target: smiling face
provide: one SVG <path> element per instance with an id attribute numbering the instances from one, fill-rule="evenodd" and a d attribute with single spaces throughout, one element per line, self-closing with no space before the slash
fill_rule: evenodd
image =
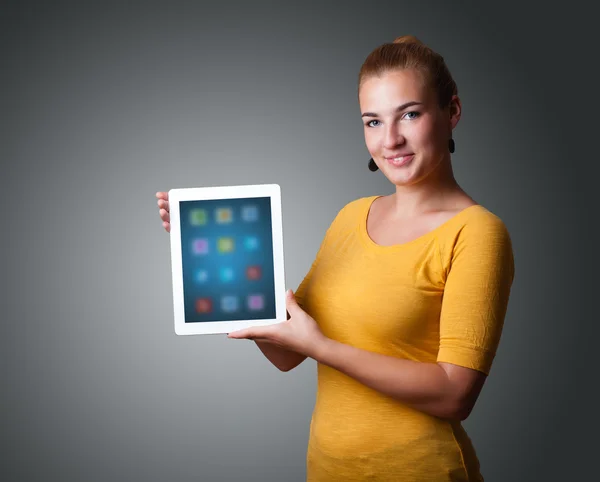
<path id="1" fill-rule="evenodd" d="M 396 186 L 415 184 L 426 178 L 444 163 L 450 161 L 448 143 L 453 129 L 460 117 L 460 101 L 454 95 L 452 109 L 440 109 L 435 90 L 425 84 L 421 75 L 416 70 L 393 70 L 380 75 L 368 78 L 362 83 L 359 93 L 359 100 L 367 149 L 383 174 Z"/>

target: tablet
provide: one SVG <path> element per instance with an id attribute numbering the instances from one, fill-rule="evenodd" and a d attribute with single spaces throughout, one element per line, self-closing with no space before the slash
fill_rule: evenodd
<path id="1" fill-rule="evenodd" d="M 282 219 L 280 186 L 275 184 L 173 189 L 169 191 L 170 219 L 171 228 L 170 233 L 175 329 L 177 335 L 211 334 L 227 333 L 251 326 L 275 324 L 286 320 Z"/>

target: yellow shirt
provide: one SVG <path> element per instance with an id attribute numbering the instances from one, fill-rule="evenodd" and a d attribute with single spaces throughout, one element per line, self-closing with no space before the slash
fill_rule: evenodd
<path id="1" fill-rule="evenodd" d="M 316 321 L 327 337 L 352 346 L 390 356 L 424 362 L 447 362 L 489 373 L 500 338 L 514 274 L 514 262 L 510 237 L 502 220 L 479 204 L 468 207 L 432 231 L 410 242 L 392 246 L 380 246 L 372 241 L 366 230 L 366 220 L 371 205 L 378 195 L 351 201 L 338 214 L 327 231 L 314 262 L 295 294 L 298 302 Z M 421 412 L 370 388 L 330 367 L 318 363 L 318 383 L 316 401 L 311 423 L 307 457 L 307 478 L 309 482 L 351 481 L 430 482 L 483 480 L 475 451 L 460 422 L 444 420 Z"/>

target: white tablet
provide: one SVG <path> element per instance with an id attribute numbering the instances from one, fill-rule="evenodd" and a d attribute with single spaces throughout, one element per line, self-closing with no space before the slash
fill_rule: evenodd
<path id="1" fill-rule="evenodd" d="M 282 219 L 280 186 L 275 184 L 174 189 L 169 191 L 171 256 L 174 305 L 175 332 L 180 335 L 227 333 L 251 326 L 275 324 L 286 320 Z"/>

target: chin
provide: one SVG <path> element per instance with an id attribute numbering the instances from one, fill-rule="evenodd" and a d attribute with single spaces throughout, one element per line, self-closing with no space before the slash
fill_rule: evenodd
<path id="1" fill-rule="evenodd" d="M 410 168 L 412 169 L 408 170 L 399 171 L 401 170 L 394 171 L 394 170 L 386 172 L 386 176 L 393 184 L 401 186 L 402 185 L 410 185 L 414 184 L 420 180 L 424 177 L 421 172 L 417 169 Z"/>

